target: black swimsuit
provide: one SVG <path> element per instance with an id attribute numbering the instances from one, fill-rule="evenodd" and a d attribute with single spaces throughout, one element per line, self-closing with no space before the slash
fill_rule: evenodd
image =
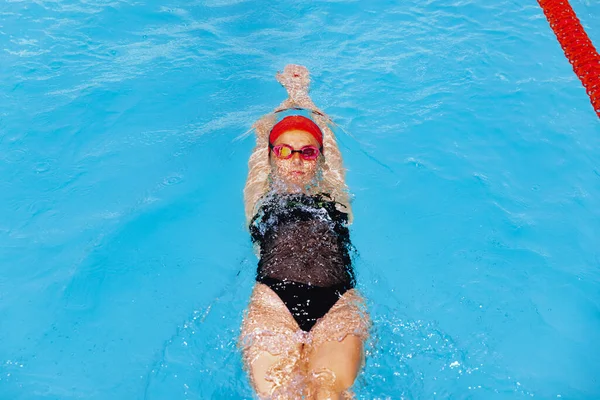
<path id="1" fill-rule="evenodd" d="M 261 247 L 256 280 L 268 286 L 282 299 L 302 330 L 309 331 L 319 318 L 323 317 L 344 293 L 355 286 L 354 272 L 351 264 L 349 232 L 347 224 L 348 220 L 347 214 L 338 210 L 334 201 L 326 194 L 310 196 L 302 194 L 269 194 L 250 224 L 251 239 Z"/>

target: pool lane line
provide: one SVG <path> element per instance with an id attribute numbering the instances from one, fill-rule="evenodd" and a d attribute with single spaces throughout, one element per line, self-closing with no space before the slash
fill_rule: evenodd
<path id="1" fill-rule="evenodd" d="M 575 73 L 581 81 L 590 99 L 595 112 L 600 118 L 600 56 L 591 41 L 580 22 L 576 14 L 567 0 L 538 0 L 539 3 L 567 58 L 571 64 Z"/>

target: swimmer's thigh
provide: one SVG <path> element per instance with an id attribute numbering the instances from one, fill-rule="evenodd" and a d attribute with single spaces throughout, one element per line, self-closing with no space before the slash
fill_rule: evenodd
<path id="1" fill-rule="evenodd" d="M 348 335 L 341 341 L 329 341 L 324 343 L 317 348 L 313 349 L 308 359 L 308 375 L 311 376 L 316 393 L 327 393 L 328 397 L 334 393 L 338 395 L 352 386 L 357 376 L 362 364 L 363 352 L 363 339 L 353 335 Z"/>
<path id="2" fill-rule="evenodd" d="M 326 315 L 318 321 L 311 331 L 311 345 L 306 347 L 305 352 L 307 359 L 308 376 L 312 376 L 314 385 L 317 391 L 324 390 L 339 394 L 352 386 L 362 365 L 364 356 L 364 343 L 368 336 L 370 324 L 364 305 L 364 301 L 356 291 L 352 290 L 345 293 L 342 297 Z"/>
<path id="3" fill-rule="evenodd" d="M 290 384 L 293 374 L 297 372 L 302 346 L 297 334 L 299 327 L 282 300 L 266 285 L 258 283 L 254 289 L 247 312 L 244 318 L 240 340 L 245 366 L 250 376 L 251 382 L 259 395 L 271 396 L 276 389 L 285 390 Z"/>

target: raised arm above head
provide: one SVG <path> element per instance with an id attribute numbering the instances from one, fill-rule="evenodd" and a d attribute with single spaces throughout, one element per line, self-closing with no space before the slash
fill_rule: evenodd
<path id="1" fill-rule="evenodd" d="M 246 220 L 250 221 L 256 211 L 256 206 L 261 197 L 269 191 L 269 175 L 271 171 L 271 166 L 269 160 L 269 135 L 277 119 L 275 113 L 290 109 L 298 108 L 312 111 L 312 118 L 322 131 L 323 135 L 323 146 L 324 162 L 322 168 L 322 174 L 323 178 L 319 185 L 319 190 L 330 194 L 338 202 L 344 206 L 340 210 L 348 213 L 349 221 L 353 220 L 350 204 L 350 197 L 345 182 L 345 171 L 337 142 L 330 126 L 333 122 L 313 103 L 308 94 L 310 81 L 309 72 L 304 66 L 296 65 L 287 65 L 283 72 L 277 73 L 276 78 L 288 92 L 288 98 L 281 103 L 273 112 L 261 118 L 253 125 L 257 138 L 255 147 L 249 161 L 249 173 L 244 191 Z"/>

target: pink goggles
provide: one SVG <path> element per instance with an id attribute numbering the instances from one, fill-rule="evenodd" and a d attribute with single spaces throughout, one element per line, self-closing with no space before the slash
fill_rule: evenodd
<path id="1" fill-rule="evenodd" d="M 321 152 L 321 149 L 315 146 L 311 145 L 304 146 L 298 150 L 293 149 L 290 145 L 284 144 L 275 145 L 269 144 L 270 148 L 277 157 L 281 159 L 288 159 L 292 157 L 294 153 L 299 153 L 300 157 L 304 160 L 311 161 L 316 160 Z"/>

